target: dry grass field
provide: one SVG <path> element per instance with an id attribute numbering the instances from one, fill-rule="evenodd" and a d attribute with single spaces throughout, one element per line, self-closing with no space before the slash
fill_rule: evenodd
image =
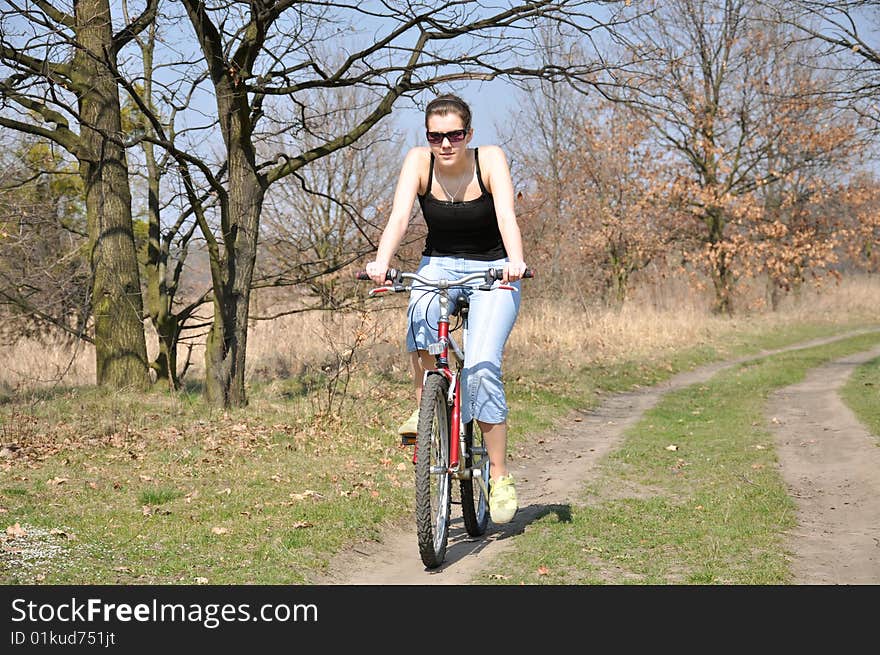
<path id="1" fill-rule="evenodd" d="M 508 345 L 506 370 L 528 371 L 553 361 L 558 367 L 574 368 L 641 357 L 650 357 L 707 342 L 724 343 L 724 335 L 764 331 L 768 328 L 809 323 L 828 325 L 877 320 L 880 303 L 880 278 L 857 276 L 817 289 L 811 287 L 787 298 L 775 313 L 762 306 L 760 288 L 742 293 L 737 314 L 731 318 L 711 314 L 708 295 L 676 282 L 640 287 L 623 307 L 613 308 L 543 297 L 537 282 L 526 286 L 520 316 Z M 255 322 L 248 336 L 248 382 L 270 382 L 327 370 L 351 359 L 349 371 L 368 369 L 406 376 L 407 362 L 402 350 L 405 325 L 404 296 L 367 301 L 367 312 L 294 314 L 271 321 Z M 0 389 L 9 395 L 37 388 L 90 385 L 94 379 L 94 354 L 89 344 L 72 344 L 55 338 L 42 341 L 23 339 L 12 345 L 0 344 Z M 186 381 L 200 380 L 203 370 L 203 350 L 196 345 Z M 148 332 L 148 353 L 152 356 L 157 349 L 155 337 Z"/>

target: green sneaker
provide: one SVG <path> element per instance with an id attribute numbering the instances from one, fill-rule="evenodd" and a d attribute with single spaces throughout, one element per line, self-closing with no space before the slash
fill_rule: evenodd
<path id="1" fill-rule="evenodd" d="M 398 432 L 402 437 L 405 443 L 412 439 L 417 435 L 418 429 L 419 410 L 417 407 L 406 422 L 399 427 Z"/>
<path id="2" fill-rule="evenodd" d="M 516 492 L 514 482 L 512 475 L 508 475 L 492 479 L 490 483 L 489 506 L 490 515 L 493 522 L 497 524 L 509 523 L 513 518 L 518 508 Z"/>

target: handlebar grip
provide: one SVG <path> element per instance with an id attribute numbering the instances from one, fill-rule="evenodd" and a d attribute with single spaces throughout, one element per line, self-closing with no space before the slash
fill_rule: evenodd
<path id="1" fill-rule="evenodd" d="M 491 277 L 496 280 L 499 280 L 503 278 L 503 268 L 493 268 L 495 269 L 490 269 L 491 273 Z M 534 274 L 531 268 L 526 268 L 521 278 L 533 278 Z"/>
<path id="2" fill-rule="evenodd" d="M 389 268 L 386 272 L 386 279 L 393 281 L 397 281 L 396 280 L 399 274 L 398 270 L 394 268 Z M 356 273 L 356 280 L 361 280 L 365 281 L 372 279 L 366 271 L 360 271 Z"/>

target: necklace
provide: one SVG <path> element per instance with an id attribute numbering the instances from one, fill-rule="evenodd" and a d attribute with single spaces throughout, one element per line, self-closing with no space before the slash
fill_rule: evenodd
<path id="1" fill-rule="evenodd" d="M 434 176 L 443 191 L 449 199 L 450 202 L 455 202 L 455 199 L 462 190 L 464 188 L 469 184 L 473 177 L 473 172 L 460 183 L 454 195 L 449 193 L 449 192 L 443 184 L 439 176 L 435 170 Z"/>

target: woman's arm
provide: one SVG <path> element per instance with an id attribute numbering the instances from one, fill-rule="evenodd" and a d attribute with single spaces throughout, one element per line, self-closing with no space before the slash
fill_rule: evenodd
<path id="1" fill-rule="evenodd" d="M 522 239 L 514 208 L 514 191 L 508 163 L 503 151 L 498 146 L 482 146 L 480 150 L 481 168 L 485 176 L 484 182 L 493 198 L 499 229 L 509 260 L 505 267 L 504 281 L 515 281 L 521 278 L 526 268 L 524 260 Z"/>
<path id="2" fill-rule="evenodd" d="M 392 258 L 396 252 L 407 230 L 414 202 L 420 186 L 420 172 L 424 165 L 427 148 L 417 147 L 410 150 L 407 155 L 402 166 L 396 188 L 391 212 L 388 221 L 380 239 L 375 260 L 366 266 L 366 271 L 374 282 L 380 285 L 386 283 L 386 275 Z"/>

